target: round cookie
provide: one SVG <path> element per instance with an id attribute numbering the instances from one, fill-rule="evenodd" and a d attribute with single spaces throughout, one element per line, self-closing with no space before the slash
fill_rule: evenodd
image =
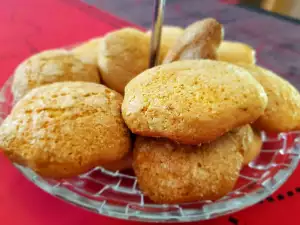
<path id="1" fill-rule="evenodd" d="M 228 133 L 213 142 L 196 146 L 177 144 L 166 139 L 159 139 L 144 137 L 138 137 L 134 147 L 133 165 L 134 171 L 137 177 L 139 186 L 143 193 L 156 203 L 167 204 L 176 204 L 180 203 L 204 200 L 215 200 L 220 198 L 232 190 L 238 178 L 240 170 L 243 164 L 243 157 L 241 153 L 241 145 L 234 139 L 234 135 Z"/>
<path id="2" fill-rule="evenodd" d="M 145 71 L 130 81 L 126 87 L 124 99 L 122 106 L 122 114 L 125 121 L 132 132 L 143 136 L 160 137 L 165 137 L 184 144 L 197 144 L 214 140 L 228 131 L 234 128 L 253 122 L 264 112 L 267 102 L 267 97 L 262 87 L 247 70 L 234 65 L 223 62 L 210 60 L 187 60 L 161 65 Z"/>
<path id="3" fill-rule="evenodd" d="M 212 18 L 208 18 L 196 22 L 190 25 L 185 29 L 183 34 L 177 39 L 172 48 L 170 48 L 167 54 L 164 59 L 163 63 L 169 63 L 175 61 L 191 59 L 217 59 L 217 50 L 223 38 L 224 33 L 222 25 L 219 22 Z"/>
<path id="4" fill-rule="evenodd" d="M 143 71 L 148 68 L 149 60 L 149 50 L 150 38 L 145 33 L 135 29 L 131 28 L 126 28 L 119 30 L 115 31 L 108 34 L 100 41 L 99 50 L 98 63 L 103 82 L 109 87 L 116 91 L 120 93 L 124 93 L 124 88 L 129 81 L 137 75 Z"/>
<path id="5" fill-rule="evenodd" d="M 9 116 L 5 119 L 0 128 L 0 147 L 4 149 L 4 153 L 14 162 L 27 166 L 42 176 L 54 178 L 65 178 L 75 176 L 84 173 L 96 166 L 100 166 L 123 158 L 129 152 L 131 143 L 130 134 L 122 119 L 120 111 L 123 97 L 114 91 L 100 84 L 84 82 L 59 82 L 53 84 L 41 86 L 32 90 L 17 103 Z"/>
<path id="6" fill-rule="evenodd" d="M 263 86 L 266 93 L 268 97 L 268 104 L 266 109 L 264 113 L 253 125 L 255 128 L 269 132 L 275 133 L 280 132 L 286 132 L 300 129 L 300 95 L 298 91 L 294 86 L 284 79 L 277 75 L 271 71 L 261 67 L 253 65 L 239 64 L 243 67 L 249 71 L 257 80 Z"/>
<path id="7" fill-rule="evenodd" d="M 256 63 L 256 53 L 254 49 L 250 46 L 244 43 L 231 41 L 222 41 L 217 51 L 217 59 L 221 61 L 224 61 L 229 62 L 235 64 L 237 63 L 254 64 Z"/>
<path id="8" fill-rule="evenodd" d="M 99 38 L 94 38 L 87 41 L 73 48 L 71 51 L 84 62 L 91 65 L 98 66 L 98 62 L 99 43 L 101 39 L 101 37 L 97 37 Z"/>
<path id="9" fill-rule="evenodd" d="M 161 36 L 160 57 L 160 62 L 162 62 L 170 48 L 175 44 L 178 38 L 179 37 L 184 33 L 184 29 L 180 27 L 177 26 L 165 25 L 162 27 Z M 150 29 L 147 33 L 147 35 L 151 36 L 151 31 Z"/>
<path id="10" fill-rule="evenodd" d="M 97 70 L 84 63 L 72 53 L 69 51 L 61 49 L 56 49 L 54 50 L 47 50 L 32 56 L 22 62 L 15 70 L 14 75 L 12 86 L 12 91 L 14 96 L 14 100 L 17 101 L 23 97 L 27 93 L 32 89 L 38 87 L 42 85 L 48 84 L 56 82 L 69 81 L 85 81 L 99 83 L 100 79 Z"/>
<path id="11" fill-rule="evenodd" d="M 242 153 L 244 157 L 244 165 L 246 165 L 250 162 L 254 160 L 259 154 L 262 147 L 262 141 L 260 133 L 252 128 L 250 125 L 247 125 L 234 129 L 228 132 L 232 134 L 236 141 L 242 145 Z"/>

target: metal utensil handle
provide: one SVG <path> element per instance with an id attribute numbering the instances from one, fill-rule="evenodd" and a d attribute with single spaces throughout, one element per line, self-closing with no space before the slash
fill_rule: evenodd
<path id="1" fill-rule="evenodd" d="M 155 0 L 155 2 L 153 10 L 152 29 L 151 36 L 150 53 L 149 68 L 156 66 L 158 63 L 160 46 L 161 34 L 161 30 L 164 18 L 165 0 Z"/>

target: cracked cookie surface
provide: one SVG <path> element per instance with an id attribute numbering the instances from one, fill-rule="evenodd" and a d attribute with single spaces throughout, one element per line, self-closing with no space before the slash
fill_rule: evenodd
<path id="1" fill-rule="evenodd" d="M 100 79 L 98 72 L 96 69 L 84 63 L 72 53 L 66 50 L 60 49 L 56 49 L 54 50 L 47 50 L 32 56 L 22 62 L 15 70 L 13 79 L 12 90 L 14 97 L 15 102 L 19 100 L 27 93 L 32 89 L 46 84 L 50 84 L 55 82 L 70 81 L 83 81 L 99 83 Z"/>
<path id="2" fill-rule="evenodd" d="M 116 92 L 100 84 L 84 82 L 61 82 L 53 84 L 45 85 L 32 90 L 16 104 L 11 113 L 4 121 L 0 128 L 0 145 L 4 152 L 12 161 L 29 167 L 42 176 L 56 178 L 62 178 L 74 176 L 86 172 L 94 167 L 106 164 L 123 158 L 129 152 L 131 142 L 130 137 L 130 133 L 123 121 L 120 110 L 123 97 Z"/>

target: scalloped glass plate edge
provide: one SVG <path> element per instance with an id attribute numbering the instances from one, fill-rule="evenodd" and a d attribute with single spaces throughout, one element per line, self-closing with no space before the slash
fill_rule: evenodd
<path id="1" fill-rule="evenodd" d="M 269 178 L 260 183 L 260 187 L 256 189 L 248 194 L 231 198 L 225 198 L 209 204 L 206 204 L 200 208 L 187 209 L 181 208 L 182 205 L 168 205 L 142 204 L 143 206 L 163 209 L 169 207 L 174 207 L 178 209 L 176 213 L 160 211 L 158 214 L 152 211 L 146 212 L 142 210 L 135 210 L 129 207 L 135 204 L 127 204 L 126 207 L 114 205 L 105 200 L 99 201 L 87 198 L 62 186 L 58 183 L 52 185 L 29 169 L 19 165 L 14 164 L 23 174 L 27 178 L 44 191 L 50 194 L 80 207 L 99 214 L 120 219 L 148 222 L 186 222 L 206 220 L 214 218 L 241 210 L 254 204 L 262 200 L 273 193 L 284 183 L 297 167 L 300 157 L 300 132 L 290 132 L 292 133 L 279 134 L 277 138 L 284 140 L 282 147 L 277 149 L 275 154 L 268 166 L 274 167 L 278 167 L 278 171 Z M 10 88 L 12 76 L 3 85 L 0 92 L 0 102 L 2 110 L 0 111 L 1 119 L 8 114 L 9 108 L 7 101 L 12 101 L 11 97 Z M 285 155 L 289 160 L 287 164 L 277 164 L 272 161 L 276 155 Z M 114 174 L 101 168 L 101 173 L 111 176 L 131 177 L 118 172 Z M 287 149 L 287 141 L 286 139 L 289 134 L 295 135 L 293 146 Z M 264 168 L 265 171 L 271 168 Z M 236 193 L 239 191 L 233 191 Z M 83 174 L 80 178 L 84 176 Z"/>

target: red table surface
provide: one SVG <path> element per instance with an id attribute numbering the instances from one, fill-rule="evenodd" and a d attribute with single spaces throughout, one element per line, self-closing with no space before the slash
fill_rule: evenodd
<path id="1" fill-rule="evenodd" d="M 0 85 L 2 85 L 12 72 L 15 66 L 22 60 L 35 52 L 45 49 L 59 47 L 79 42 L 98 35 L 102 35 L 111 30 L 130 25 L 130 24 L 105 12 L 100 11 L 75 0 L 11 0 L 1 2 L 0 11 L 0 66 L 1 70 Z M 119 224 L 123 225 L 130 224 L 142 224 L 138 222 L 124 221 L 97 215 L 62 201 L 44 192 L 20 174 L 4 156 L 0 153 L 0 224 L 7 225 L 74 225 Z M 272 196 L 260 203 L 237 213 L 208 221 L 192 223 L 207 225 L 218 224 L 222 225 L 231 224 L 256 225 L 299 224 L 300 194 L 300 168 L 298 168 L 290 179 Z"/>

